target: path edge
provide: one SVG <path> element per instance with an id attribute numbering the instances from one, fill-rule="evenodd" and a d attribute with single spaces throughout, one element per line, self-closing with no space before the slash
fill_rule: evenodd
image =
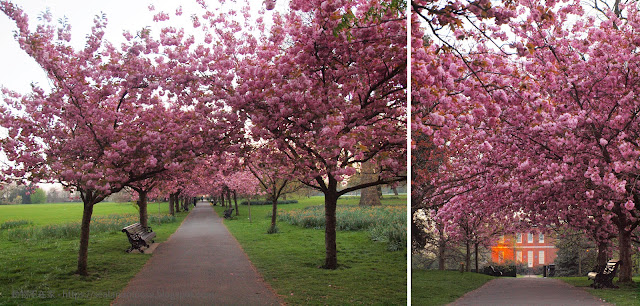
<path id="1" fill-rule="evenodd" d="M 127 285 L 123 287 L 123 288 L 118 294 L 115 299 L 111 300 L 109 304 L 110 305 L 114 305 L 119 298 L 121 292 L 122 293 L 130 284 L 132 279 L 139 273 L 148 265 L 155 253 L 155 252 L 151 253 L 149 257 L 143 266 L 127 281 Z M 161 247 L 162 244 L 170 241 L 175 233 L 182 225 L 187 219 L 189 217 L 193 210 L 189 210 L 189 214 L 183 219 L 176 229 L 167 239 L 167 240 L 159 244 L 157 248 Z"/>
<path id="2" fill-rule="evenodd" d="M 251 268 L 252 268 L 258 277 L 258 281 L 262 283 L 266 286 L 268 290 L 272 292 L 277 299 L 280 305 L 288 305 L 284 301 L 283 297 L 277 293 L 269 283 L 265 280 L 263 276 L 255 266 L 246 253 L 242 245 L 238 242 L 236 237 L 231 233 L 225 223 L 223 218 L 220 217 L 211 204 L 211 208 L 218 218 L 221 218 L 221 222 L 222 224 L 229 233 L 244 255 L 249 263 Z"/>

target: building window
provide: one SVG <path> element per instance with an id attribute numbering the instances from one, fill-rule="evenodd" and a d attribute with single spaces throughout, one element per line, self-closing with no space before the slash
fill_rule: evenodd
<path id="1" fill-rule="evenodd" d="M 533 251 L 528 251 L 527 256 L 528 256 L 527 260 L 528 264 L 528 267 L 531 268 L 533 267 L 533 259 L 534 261 L 533 255 Z"/>
<path id="2" fill-rule="evenodd" d="M 540 243 L 544 243 L 544 235 L 545 234 L 541 233 L 539 235 L 539 241 Z"/>
<path id="3" fill-rule="evenodd" d="M 528 233 L 528 243 L 533 243 L 533 233 Z"/>
<path id="4" fill-rule="evenodd" d="M 516 242 L 518 243 L 522 243 L 522 235 L 521 233 L 517 233 L 516 236 Z"/>
<path id="5" fill-rule="evenodd" d="M 539 264 L 543 265 L 545 263 L 544 260 L 545 256 L 544 251 L 539 251 Z"/>
<path id="6" fill-rule="evenodd" d="M 521 263 L 523 261 L 522 258 L 522 251 L 516 251 L 516 253 L 517 263 Z"/>

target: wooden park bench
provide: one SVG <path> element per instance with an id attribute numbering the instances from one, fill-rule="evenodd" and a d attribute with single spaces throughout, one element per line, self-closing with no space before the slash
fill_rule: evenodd
<path id="1" fill-rule="evenodd" d="M 617 272 L 619 265 L 619 261 L 615 260 L 611 260 L 603 267 L 597 267 L 591 272 L 587 274 L 589 280 L 595 281 L 590 286 L 597 289 L 600 288 L 619 288 L 613 284 L 613 280 Z"/>
<path id="2" fill-rule="evenodd" d="M 232 218 L 232 213 L 234 209 L 235 208 L 230 208 L 224 211 L 224 218 L 227 219 Z"/>
<path id="3" fill-rule="evenodd" d="M 136 223 L 126 227 L 121 230 L 126 233 L 131 246 L 131 247 L 125 251 L 129 253 L 135 249 L 139 250 L 142 253 L 144 253 L 143 247 L 149 248 L 150 244 L 154 242 L 153 239 L 156 235 L 156 233 L 152 231 L 151 227 L 143 227 L 140 223 Z"/>

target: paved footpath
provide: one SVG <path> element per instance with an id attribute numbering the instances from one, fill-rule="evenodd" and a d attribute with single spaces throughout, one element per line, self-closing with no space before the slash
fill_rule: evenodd
<path id="1" fill-rule="evenodd" d="M 461 305 L 578 305 L 582 306 L 611 305 L 593 296 L 584 290 L 569 285 L 557 279 L 535 278 L 498 278 L 488 282 L 481 287 L 468 293 L 450 305 L 460 306 Z"/>
<path id="2" fill-rule="evenodd" d="M 142 269 L 129 283 L 113 303 L 113 305 L 281 305 L 282 303 L 271 289 L 264 282 L 251 263 L 239 244 L 222 223 L 222 219 L 216 215 L 209 204 L 202 202 L 194 208 L 174 234 L 165 242 L 161 243 Z"/>

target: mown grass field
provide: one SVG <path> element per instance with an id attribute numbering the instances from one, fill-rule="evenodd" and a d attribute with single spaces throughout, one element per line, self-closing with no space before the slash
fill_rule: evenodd
<path id="1" fill-rule="evenodd" d="M 324 263 L 325 252 L 324 241 L 324 230 L 296 226 L 278 221 L 279 234 L 266 234 L 271 222 L 269 216 L 271 206 L 251 206 L 251 220 L 249 220 L 248 206 L 240 206 L 240 216 L 232 220 L 225 220 L 225 224 L 240 243 L 252 262 L 275 291 L 290 305 L 338 305 L 361 304 L 390 305 L 407 305 L 406 247 L 396 252 L 387 250 L 387 243 L 373 241 L 368 231 L 338 231 L 337 236 L 338 258 L 339 268 L 335 270 L 327 270 L 318 268 Z M 306 199 L 300 199 L 298 204 L 285 204 L 279 206 L 279 211 L 289 211 L 302 209 L 309 206 L 323 205 L 323 197 L 313 197 Z M 385 198 L 382 205 L 396 205 L 406 207 L 406 195 L 395 198 Z M 345 197 L 338 200 L 338 206 L 358 205 L 359 197 Z M 222 216 L 223 207 L 217 206 L 215 210 Z"/>
<path id="2" fill-rule="evenodd" d="M 576 287 L 583 289 L 595 296 L 609 303 L 619 306 L 635 306 L 640 305 L 640 276 L 633 277 L 634 283 L 633 285 L 623 285 L 617 284 L 617 276 L 613 282 L 621 287 L 617 289 L 594 289 L 589 286 L 594 282 L 588 279 L 585 275 L 582 277 L 557 277 L 561 280 Z"/>
<path id="3" fill-rule="evenodd" d="M 81 277 L 74 274 L 77 264 L 79 237 L 53 239 L 52 238 L 8 239 L 11 229 L 0 230 L 0 288 L 0 305 L 108 305 L 152 255 L 146 254 L 128 254 L 123 251 L 130 246 L 125 235 L 119 231 L 99 233 L 92 233 L 90 239 L 88 265 L 89 277 Z M 82 203 L 68 203 L 66 204 L 52 204 L 0 206 L 0 224 L 5 223 L 9 220 L 27 220 L 32 222 L 34 227 L 39 228 L 50 225 L 54 229 L 65 226 L 70 223 L 81 221 Z M 137 214 L 137 210 L 129 203 L 100 203 L 95 206 L 94 216 L 106 216 L 114 214 Z M 165 241 L 179 226 L 188 213 L 183 212 L 176 215 L 175 222 L 163 224 L 149 224 L 157 234 L 156 242 Z M 158 204 L 149 204 L 149 213 L 157 215 Z M 161 213 L 168 213 L 168 204 L 164 203 L 160 205 Z M 30 225 L 22 225 L 19 229 Z"/>
<path id="4" fill-rule="evenodd" d="M 461 273 L 457 271 L 423 270 L 417 270 L 413 269 L 412 276 L 411 301 L 412 305 L 443 305 L 451 303 L 466 293 L 475 289 L 479 288 L 494 277 L 482 274 L 474 273 Z"/>

